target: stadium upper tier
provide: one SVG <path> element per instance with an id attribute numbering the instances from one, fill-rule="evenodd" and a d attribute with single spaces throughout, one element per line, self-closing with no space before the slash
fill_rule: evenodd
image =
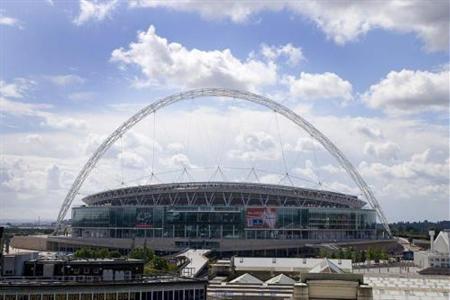
<path id="1" fill-rule="evenodd" d="M 189 183 L 173 183 L 136 186 L 110 190 L 91 195 L 83 198 L 83 202 L 90 206 L 103 206 L 107 205 L 116 206 L 134 205 L 145 206 L 230 206 L 261 206 L 284 207 L 294 206 L 301 207 L 361 208 L 367 204 L 355 196 L 327 191 L 271 184 L 249 183 L 225 182 L 191 182 Z"/>

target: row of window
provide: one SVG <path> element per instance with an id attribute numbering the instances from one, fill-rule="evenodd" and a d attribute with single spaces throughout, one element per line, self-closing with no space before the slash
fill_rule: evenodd
<path id="1" fill-rule="evenodd" d="M 275 228 L 306 228 L 329 229 L 375 229 L 376 221 L 375 211 L 371 210 L 316 208 L 270 208 L 266 211 L 262 208 L 237 208 L 233 211 L 218 211 L 214 209 L 210 211 L 199 210 L 181 211 L 181 207 L 125 207 L 84 207 L 74 208 L 72 212 L 72 227 L 117 227 L 140 228 L 164 228 L 168 225 L 208 225 L 222 225 L 231 224 L 243 227 L 245 226 L 252 227 L 259 226 Z"/>
<path id="2" fill-rule="evenodd" d="M 310 239 L 343 240 L 354 239 L 374 239 L 376 234 L 375 230 L 310 230 L 288 229 L 244 229 L 240 227 L 232 225 L 171 225 L 164 229 L 114 229 L 80 228 L 73 228 L 72 236 L 76 237 L 93 238 L 132 238 L 136 237 L 141 238 L 182 238 L 193 239 L 197 238 L 206 239 L 303 239 L 305 240 Z"/>
<path id="3" fill-rule="evenodd" d="M 206 300 L 205 289 L 186 289 L 182 290 L 175 289 L 175 290 L 135 292 L 123 293 L 125 292 L 113 293 L 109 292 L 105 293 L 68 293 L 40 294 L 0 294 L 0 300 Z"/>

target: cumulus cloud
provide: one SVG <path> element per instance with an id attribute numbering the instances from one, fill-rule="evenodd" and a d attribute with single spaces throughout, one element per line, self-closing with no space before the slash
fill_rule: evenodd
<path id="1" fill-rule="evenodd" d="M 360 163 L 359 167 L 362 173 L 373 178 L 387 176 L 398 179 L 418 179 L 424 177 L 437 182 L 449 184 L 449 166 L 448 161 L 439 163 L 428 160 L 429 148 L 423 152 L 412 155 L 410 159 L 402 162 L 390 165 L 379 163 L 368 163 L 364 161 Z"/>
<path id="2" fill-rule="evenodd" d="M 329 99 L 339 99 L 345 102 L 353 99 L 351 83 L 341 78 L 336 74 L 328 72 L 320 74 L 314 74 L 301 72 L 299 78 L 295 78 L 289 75 L 286 80 L 289 85 L 290 94 L 294 97 L 299 97 L 306 100 Z"/>
<path id="3" fill-rule="evenodd" d="M 364 124 L 358 123 L 353 126 L 353 127 L 355 131 L 371 139 L 379 139 L 383 138 L 383 134 L 381 130 L 377 128 L 370 127 Z"/>
<path id="4" fill-rule="evenodd" d="M 160 162 L 161 164 L 169 169 L 177 169 L 184 168 L 189 169 L 197 167 L 193 164 L 192 164 L 189 158 L 186 154 L 182 153 L 178 153 L 162 158 L 161 157 Z"/>
<path id="5" fill-rule="evenodd" d="M 287 61 L 290 66 L 295 66 L 305 59 L 301 48 L 293 46 L 293 45 L 289 43 L 283 46 L 278 46 L 262 44 L 260 52 L 266 58 L 271 61 L 275 61 L 280 57 L 286 57 Z"/>
<path id="6" fill-rule="evenodd" d="M 265 132 L 260 131 L 256 132 L 248 133 L 238 135 L 235 140 L 237 149 L 231 149 L 228 154 L 229 157 L 240 160 L 245 161 L 275 160 L 280 157 L 280 152 L 277 148 L 276 143 L 273 137 L 269 134 Z"/>
<path id="7" fill-rule="evenodd" d="M 294 147 L 288 144 L 284 147 L 284 149 L 293 151 L 302 152 L 308 152 L 321 151 L 323 150 L 323 146 L 312 138 L 303 137 L 298 139 Z"/>
<path id="8" fill-rule="evenodd" d="M 35 82 L 24 78 L 17 78 L 12 82 L 6 82 L 2 80 L 0 80 L 0 96 L 6 97 L 9 98 L 21 98 L 25 95 L 24 94 L 29 88 L 35 84 Z"/>
<path id="9" fill-rule="evenodd" d="M 119 2 L 117 0 L 105 1 L 100 1 L 92 0 L 94 1 L 84 0 L 80 0 L 79 4 L 80 6 L 80 11 L 79 15 L 75 18 L 73 22 L 77 25 L 82 25 L 90 21 L 101 21 L 110 16 L 112 12 L 117 6 Z"/>
<path id="10" fill-rule="evenodd" d="M 363 94 L 362 99 L 369 107 L 382 109 L 389 113 L 396 113 L 401 112 L 403 113 L 436 110 L 448 110 L 450 93 L 449 90 L 449 72 L 446 70 L 436 72 L 405 70 L 398 71 L 393 71 L 389 72 L 386 77 L 379 82 L 373 85 Z"/>
<path id="11" fill-rule="evenodd" d="M 81 84 L 85 82 L 85 79 L 77 75 L 73 74 L 62 74 L 60 75 L 46 76 L 47 79 L 54 84 L 60 86 L 65 86 L 77 84 Z"/>
<path id="12" fill-rule="evenodd" d="M 140 32 L 136 42 L 131 43 L 127 49 L 120 48 L 113 51 L 111 57 L 111 61 L 119 63 L 123 66 L 131 65 L 138 67 L 144 76 L 141 84 L 166 84 L 187 87 L 212 87 L 217 86 L 240 89 L 256 90 L 262 86 L 273 84 L 277 81 L 276 65 L 270 61 L 266 62 L 250 58 L 242 61 L 234 56 L 229 49 L 209 51 L 204 51 L 197 49 L 188 49 L 179 43 L 171 42 L 164 38 L 157 35 L 154 26 L 150 26 L 146 32 Z"/>
<path id="13" fill-rule="evenodd" d="M 18 102 L 20 101 L 12 101 L 5 98 L 0 97 L 0 112 L 10 115 L 18 117 L 33 117 L 40 121 L 39 124 L 40 126 L 47 127 L 55 129 L 86 129 L 86 123 L 84 120 L 61 116 L 61 115 L 51 113 L 45 110 L 52 107 L 51 105 L 45 104 Z"/>
<path id="14" fill-rule="evenodd" d="M 364 146 L 364 154 L 373 156 L 374 157 L 379 159 L 388 160 L 393 160 L 397 159 L 400 148 L 398 144 L 391 142 L 379 143 L 367 142 Z"/>
<path id="15" fill-rule="evenodd" d="M 123 166 L 124 167 L 128 168 L 139 169 L 143 168 L 147 165 L 145 159 L 136 153 L 127 151 L 126 151 L 119 153 L 118 158 Z"/>
<path id="16" fill-rule="evenodd" d="M 191 12 L 196 12 L 207 19 L 214 20 L 226 18 L 238 23 L 249 21 L 251 16 L 264 11 L 276 11 L 286 10 L 311 20 L 325 33 L 328 38 L 338 44 L 342 44 L 356 40 L 370 31 L 378 28 L 403 33 L 415 33 L 425 44 L 427 50 L 432 51 L 444 50 L 448 51 L 449 39 L 449 1 L 435 1 L 431 6 L 428 2 L 419 0 L 405 1 L 401 0 L 385 1 L 337 1 L 333 0 L 311 1 L 261 1 L 257 2 L 243 1 L 228 1 L 222 2 L 216 1 L 198 2 L 193 0 L 189 1 L 169 1 L 132 0 L 128 3 L 132 7 L 164 7 L 175 10 Z"/>

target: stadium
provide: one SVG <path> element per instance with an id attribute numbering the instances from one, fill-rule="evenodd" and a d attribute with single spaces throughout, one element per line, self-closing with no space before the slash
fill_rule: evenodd
<path id="1" fill-rule="evenodd" d="M 160 252 L 173 253 L 188 248 L 210 249 L 223 253 L 238 253 L 242 255 L 281 255 L 277 251 L 290 255 L 297 253 L 302 247 L 320 244 L 373 243 L 387 241 L 392 235 L 381 207 L 370 188 L 359 173 L 341 151 L 323 134 L 310 123 L 288 108 L 268 98 L 244 91 L 215 88 L 193 90 L 162 98 L 143 108 L 123 123 L 104 140 L 83 167 L 73 183 L 62 204 L 57 218 L 55 234 L 39 240 L 22 241 L 21 248 L 38 243 L 41 249 L 72 251 L 82 246 L 104 247 L 128 250 L 144 244 Z M 318 143 L 334 158 L 360 191 L 361 199 L 357 196 L 308 187 L 236 180 L 171 182 L 114 188 L 86 196 L 82 200 L 84 205 L 71 207 L 86 179 L 109 148 L 134 126 L 150 114 L 177 102 L 203 97 L 220 97 L 224 99 L 239 99 L 263 106 L 284 117 L 303 130 Z M 66 226 L 65 217 L 72 208 L 70 228 Z M 383 225 L 383 230 L 378 230 L 377 220 Z"/>
<path id="2" fill-rule="evenodd" d="M 249 183 L 217 182 L 205 182 L 203 183 L 186 183 L 151 185 L 111 190 L 89 196 L 82 199 L 87 206 L 76 207 L 72 209 L 72 237 L 79 238 L 135 239 L 136 238 L 147 239 L 152 246 L 157 249 L 173 250 L 187 248 L 230 249 L 240 245 L 239 250 L 267 249 L 272 247 L 266 245 L 268 240 L 275 247 L 279 244 L 319 241 L 371 240 L 376 238 L 376 211 L 362 208 L 366 203 L 353 196 L 331 192 L 276 185 Z"/>

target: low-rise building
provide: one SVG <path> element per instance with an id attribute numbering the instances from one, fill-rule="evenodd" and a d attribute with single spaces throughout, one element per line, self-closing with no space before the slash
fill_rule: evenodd
<path id="1" fill-rule="evenodd" d="M 414 253 L 414 262 L 418 267 L 422 269 L 431 268 L 441 268 L 450 269 L 450 229 L 445 230 L 441 231 L 434 241 L 434 231 L 430 231 L 430 250 L 426 251 L 419 251 Z"/>
<path id="2" fill-rule="evenodd" d="M 159 276 L 130 280 L 103 281 L 97 282 L 86 282 L 55 280 L 37 279 L 7 279 L 0 280 L 0 300 L 164 300 L 168 299 L 191 300 L 202 300 L 206 299 L 206 291 L 207 281 L 169 276 Z"/>

